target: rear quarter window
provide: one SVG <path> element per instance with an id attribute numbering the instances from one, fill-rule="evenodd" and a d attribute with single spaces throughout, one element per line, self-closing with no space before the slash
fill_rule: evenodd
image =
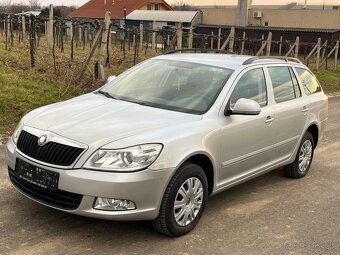
<path id="1" fill-rule="evenodd" d="M 313 74 L 309 71 L 307 69 L 295 67 L 295 69 L 297 72 L 299 76 L 302 86 L 304 90 L 307 95 L 312 95 L 310 94 L 316 93 L 321 91 L 321 87 L 319 83 Z"/>

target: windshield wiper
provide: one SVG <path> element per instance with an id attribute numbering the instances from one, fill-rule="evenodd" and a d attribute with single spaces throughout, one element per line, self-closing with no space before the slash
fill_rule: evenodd
<path id="1" fill-rule="evenodd" d="M 95 93 L 101 94 L 107 97 L 113 99 L 117 99 L 109 93 L 108 92 L 99 90 L 100 91 L 98 91 Z"/>
<path id="2" fill-rule="evenodd" d="M 129 99 L 131 98 L 127 99 L 123 98 L 120 100 L 124 101 L 137 104 L 142 105 L 148 105 L 143 101 L 142 101 L 134 99 Z"/>

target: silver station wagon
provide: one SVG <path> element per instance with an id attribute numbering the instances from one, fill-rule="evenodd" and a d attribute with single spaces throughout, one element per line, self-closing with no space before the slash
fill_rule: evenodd
<path id="1" fill-rule="evenodd" d="M 314 151 L 323 132 L 328 114 L 328 99 L 312 72 L 298 60 L 291 58 L 242 56 L 229 54 L 172 52 L 148 60 L 128 70 L 117 77 L 111 77 L 106 85 L 95 91 L 67 101 L 45 106 L 32 111 L 22 118 L 7 145 L 9 179 L 15 188 L 30 199 L 53 208 L 80 215 L 112 220 L 151 220 L 158 231 L 169 236 L 179 236 L 187 233 L 195 227 L 202 216 L 208 197 L 262 174 L 282 166 L 286 176 L 293 178 L 305 177 L 310 168 Z"/>

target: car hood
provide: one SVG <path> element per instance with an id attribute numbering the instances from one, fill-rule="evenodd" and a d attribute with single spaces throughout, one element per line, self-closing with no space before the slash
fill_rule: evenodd
<path id="1" fill-rule="evenodd" d="M 25 125 L 36 128 L 41 130 L 50 131 L 67 138 L 90 145 L 102 146 L 108 143 L 144 132 L 155 131 L 161 128 L 185 122 L 196 121 L 200 120 L 202 116 L 150 107 L 124 101 L 111 99 L 94 93 L 90 93 L 67 101 L 47 106 L 42 108 L 39 113 L 25 121 Z"/>

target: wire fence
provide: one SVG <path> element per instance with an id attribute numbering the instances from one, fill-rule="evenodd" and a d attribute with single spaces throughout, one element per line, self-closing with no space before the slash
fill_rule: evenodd
<path id="1" fill-rule="evenodd" d="M 272 40 L 272 32 L 260 38 L 249 38 L 245 32 L 239 37 L 235 36 L 235 27 L 221 34 L 221 28 L 218 34 L 205 34 L 195 33 L 194 27 L 183 28 L 183 24 L 179 23 L 174 26 L 155 27 L 157 22 L 153 22 L 152 27 L 145 27 L 142 23 L 138 26 L 122 25 L 111 20 L 111 14 L 107 12 L 103 20 L 88 20 L 53 17 L 53 9 L 51 5 L 49 17 L 18 14 L 0 14 L 0 29 L 4 39 L 5 49 L 10 50 L 14 48 L 19 44 L 29 45 L 30 62 L 31 68 L 35 67 L 35 55 L 39 47 L 41 38 L 46 39 L 55 71 L 56 71 L 56 54 L 65 52 L 65 44 L 69 50 L 69 61 L 73 62 L 75 55 L 75 48 L 82 48 L 89 52 L 83 62 L 82 70 L 78 78 L 81 79 L 95 53 L 98 52 L 97 60 L 94 67 L 97 79 L 105 78 L 104 67 L 110 65 L 110 56 L 112 46 L 120 50 L 126 59 L 126 52 L 133 52 L 133 63 L 136 64 L 136 60 L 140 54 L 146 54 L 150 52 L 158 54 L 175 49 L 190 48 L 226 50 L 234 53 L 260 56 L 265 55 L 293 56 L 300 59 L 307 65 L 313 64 L 316 70 L 324 66 L 327 70 L 331 65 L 336 70 L 339 53 L 339 41 L 330 43 L 326 41 L 322 42 L 320 38 L 315 42 L 300 42 L 299 37 L 294 40 L 285 40 L 281 35 L 280 40 Z"/>

